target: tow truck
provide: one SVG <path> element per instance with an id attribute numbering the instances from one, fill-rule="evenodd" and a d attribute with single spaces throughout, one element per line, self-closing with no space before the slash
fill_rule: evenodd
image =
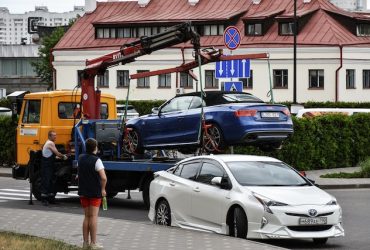
<path id="1" fill-rule="evenodd" d="M 201 49 L 200 42 L 200 37 L 193 29 L 191 23 L 183 23 L 172 27 L 161 33 L 151 36 L 145 36 L 134 42 L 124 45 L 118 50 L 95 59 L 86 61 L 86 66 L 81 75 L 81 92 L 74 91 L 55 91 L 29 94 L 24 97 L 17 129 L 17 163 L 13 170 L 13 178 L 20 179 L 29 179 L 30 185 L 30 203 L 32 203 L 32 194 L 36 199 L 41 200 L 40 187 L 41 180 L 40 169 L 42 143 L 46 141 L 48 130 L 53 129 L 57 131 L 58 137 L 56 143 L 59 150 L 70 155 L 67 161 L 58 160 L 55 165 L 55 193 L 60 192 L 67 193 L 78 189 L 77 166 L 78 156 L 85 151 L 85 139 L 90 138 L 96 138 L 99 143 L 99 156 L 103 161 L 108 179 L 107 188 L 107 197 L 114 197 L 118 193 L 138 189 L 142 192 L 144 203 L 148 208 L 149 202 L 149 186 L 155 171 L 170 169 L 178 159 L 166 159 L 159 162 L 150 157 L 146 159 L 142 156 L 134 156 L 127 146 L 131 140 L 129 131 L 125 126 L 125 119 L 119 120 L 116 116 L 116 109 L 114 97 L 103 93 L 94 86 L 94 80 L 97 75 L 102 75 L 108 67 L 133 62 L 137 58 L 165 48 L 190 41 L 194 50 L 194 60 L 173 68 L 135 74 L 129 77 L 133 79 L 175 72 L 186 72 L 195 79 L 192 69 L 208 63 L 225 60 L 242 59 L 267 58 L 267 54 L 253 54 L 225 56 L 222 49 L 206 48 Z M 65 116 L 60 114 L 61 105 L 66 106 L 62 110 L 70 112 Z M 126 99 L 126 106 L 129 98 L 129 89 Z M 207 126 L 203 125 L 202 129 L 207 131 Z"/>

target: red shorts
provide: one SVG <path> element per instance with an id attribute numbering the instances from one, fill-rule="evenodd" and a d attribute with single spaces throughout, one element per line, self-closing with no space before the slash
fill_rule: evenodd
<path id="1" fill-rule="evenodd" d="M 88 206 L 100 207 L 102 199 L 100 198 L 94 198 L 80 197 L 80 202 L 83 208 L 90 207 Z"/>

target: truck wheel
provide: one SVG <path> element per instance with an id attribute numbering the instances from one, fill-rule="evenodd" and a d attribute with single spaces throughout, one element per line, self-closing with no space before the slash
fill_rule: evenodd
<path id="1" fill-rule="evenodd" d="M 41 201 L 41 175 L 40 171 L 39 171 L 35 173 L 32 180 L 32 193 L 35 198 L 40 201 Z"/>
<path id="2" fill-rule="evenodd" d="M 145 207 L 148 209 L 150 208 L 150 201 L 149 192 L 150 184 L 153 179 L 152 177 L 147 177 L 144 181 L 142 190 L 142 195 Z"/>

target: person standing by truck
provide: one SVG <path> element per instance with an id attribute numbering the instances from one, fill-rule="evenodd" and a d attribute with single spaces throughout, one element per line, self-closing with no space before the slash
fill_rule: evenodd
<path id="1" fill-rule="evenodd" d="M 85 217 L 83 223 L 83 247 L 89 247 L 93 249 L 100 249 L 103 247 L 96 242 L 97 225 L 97 219 L 102 197 L 106 197 L 106 188 L 107 178 L 104 170 L 104 166 L 100 158 L 96 156 L 98 149 L 97 141 L 92 138 L 86 139 L 86 154 L 81 154 L 78 161 L 78 193 L 80 197 L 81 204 L 84 210 Z M 89 244 L 89 235 L 91 241 Z"/>
<path id="2" fill-rule="evenodd" d="M 55 145 L 56 137 L 56 133 L 53 129 L 48 132 L 48 139 L 45 143 L 42 149 L 41 172 L 41 193 L 42 205 L 46 206 L 50 203 L 54 203 L 55 193 L 53 180 L 54 170 L 54 164 L 56 156 L 66 161 L 68 157 L 64 155 L 58 151 Z"/>

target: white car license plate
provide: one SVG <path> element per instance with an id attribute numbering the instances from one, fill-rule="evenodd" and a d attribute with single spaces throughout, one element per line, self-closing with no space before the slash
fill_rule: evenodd
<path id="1" fill-rule="evenodd" d="M 325 217 L 318 217 L 316 218 L 299 218 L 299 225 L 322 225 L 327 224 L 327 218 Z"/>
<path id="2" fill-rule="evenodd" d="M 279 112 L 262 112 L 261 115 L 262 118 L 279 118 Z"/>

